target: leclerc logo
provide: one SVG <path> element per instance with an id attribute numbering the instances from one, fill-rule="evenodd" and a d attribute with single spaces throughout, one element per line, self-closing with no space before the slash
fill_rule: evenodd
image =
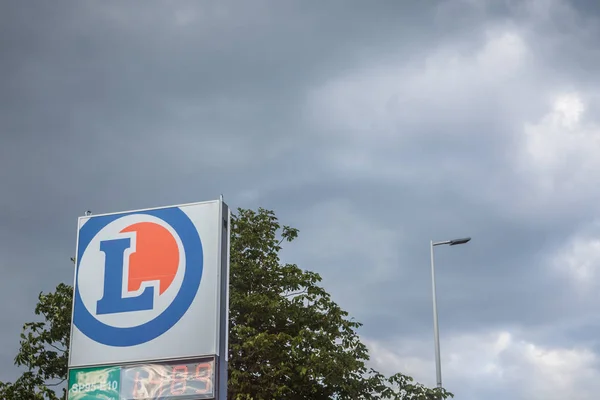
<path id="1" fill-rule="evenodd" d="M 133 346 L 147 342 L 160 336 L 176 324 L 186 312 L 194 300 L 201 281 L 203 265 L 203 254 L 201 240 L 194 224 L 179 207 L 92 217 L 80 228 L 77 255 L 76 283 L 73 321 L 76 327 L 93 341 L 112 346 Z"/>

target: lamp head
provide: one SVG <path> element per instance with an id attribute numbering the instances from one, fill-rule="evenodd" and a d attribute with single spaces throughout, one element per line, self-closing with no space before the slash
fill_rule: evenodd
<path id="1" fill-rule="evenodd" d="M 465 238 L 462 238 L 450 240 L 449 246 L 464 244 L 470 241 L 472 239 L 469 237 Z"/>

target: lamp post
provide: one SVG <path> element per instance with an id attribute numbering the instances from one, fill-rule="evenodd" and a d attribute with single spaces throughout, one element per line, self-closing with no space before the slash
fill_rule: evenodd
<path id="1" fill-rule="evenodd" d="M 436 364 L 436 381 L 438 389 L 442 387 L 441 364 L 439 335 L 438 318 L 437 310 L 436 291 L 435 277 L 434 256 L 434 246 L 447 245 L 453 246 L 467 243 L 472 239 L 468 236 L 467 238 L 463 238 L 437 242 L 430 241 L 431 263 L 432 285 L 433 315 L 434 329 L 435 358 Z"/>

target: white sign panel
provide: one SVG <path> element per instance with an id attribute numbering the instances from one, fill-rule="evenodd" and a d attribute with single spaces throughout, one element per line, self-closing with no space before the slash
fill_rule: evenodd
<path id="1" fill-rule="evenodd" d="M 78 221 L 77 251 L 69 367 L 117 364 L 141 361 L 175 359 L 214 355 L 226 357 L 228 306 L 229 209 L 221 200 L 187 205 L 82 217 Z"/>

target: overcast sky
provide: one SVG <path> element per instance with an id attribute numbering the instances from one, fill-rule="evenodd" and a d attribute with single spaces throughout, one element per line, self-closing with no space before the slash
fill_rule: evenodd
<path id="1" fill-rule="evenodd" d="M 444 385 L 461 400 L 521 400 L 596 399 L 600 386 L 600 202 L 600 4 L 595 1 L 530 0 L 368 1 L 122 1 L 1 2 L 0 6 L 0 268 L 1 272 L 0 380 L 14 379 L 18 373 L 12 365 L 22 324 L 32 318 L 38 292 L 52 290 L 59 282 L 71 282 L 77 218 L 87 210 L 99 213 L 215 199 L 222 193 L 231 207 L 274 209 L 282 222 L 300 229 L 300 238 L 285 249 L 285 259 L 324 276 L 324 285 L 344 308 L 365 324 L 360 333 L 371 349 L 372 365 L 386 373 L 401 371 L 430 386 L 435 384 L 428 241 L 473 236 L 469 245 L 436 248 L 438 297 Z"/>

